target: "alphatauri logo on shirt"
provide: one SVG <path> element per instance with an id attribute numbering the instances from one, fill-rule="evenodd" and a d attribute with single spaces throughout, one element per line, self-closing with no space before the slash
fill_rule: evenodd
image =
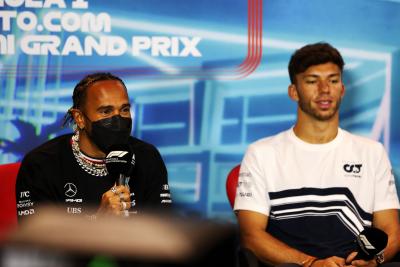
<path id="1" fill-rule="evenodd" d="M 343 167 L 344 170 L 348 173 L 359 173 L 361 172 L 362 164 L 345 164 Z"/>
<path id="2" fill-rule="evenodd" d="M 362 170 L 363 164 L 361 163 L 346 163 L 343 165 L 343 169 L 345 172 L 346 173 L 345 176 L 349 176 L 359 178 L 361 178 L 362 174 Z"/>

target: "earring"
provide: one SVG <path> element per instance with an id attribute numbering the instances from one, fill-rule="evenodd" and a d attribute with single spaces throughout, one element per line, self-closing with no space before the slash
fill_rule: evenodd
<path id="1" fill-rule="evenodd" d="M 79 130 L 76 129 L 78 128 L 75 124 L 74 126 L 74 133 L 72 137 L 73 141 L 78 142 L 79 142 Z"/>

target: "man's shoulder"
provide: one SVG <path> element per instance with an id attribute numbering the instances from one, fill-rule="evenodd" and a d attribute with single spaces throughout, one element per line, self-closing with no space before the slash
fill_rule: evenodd
<path id="1" fill-rule="evenodd" d="M 134 137 L 131 136 L 129 140 L 129 144 L 132 149 L 134 153 L 158 153 L 158 149 L 152 144 L 138 138 Z"/>
<path id="2" fill-rule="evenodd" d="M 348 131 L 341 129 L 343 133 L 345 141 L 346 146 L 349 146 L 348 142 L 350 142 L 352 146 L 352 148 L 359 148 L 365 150 L 365 149 L 372 150 L 379 150 L 383 149 L 383 147 L 382 143 L 368 137 L 348 132 Z"/>
<path id="3" fill-rule="evenodd" d="M 50 161 L 55 159 L 59 153 L 66 152 L 65 150 L 67 146 L 71 139 L 72 134 L 66 134 L 54 138 L 49 140 L 35 148 L 29 152 L 28 152 L 24 158 L 24 160 L 50 160 Z"/>
<path id="4" fill-rule="evenodd" d="M 152 144 L 142 140 L 135 137 L 131 137 L 129 140 L 129 145 L 132 150 L 132 151 L 135 156 L 136 165 L 141 167 L 138 169 L 143 169 L 147 172 L 156 166 L 160 167 L 160 165 L 164 165 L 164 161 L 160 153 L 156 147 Z"/>
<path id="5" fill-rule="evenodd" d="M 288 130 L 282 131 L 274 135 L 269 136 L 259 139 L 255 141 L 249 145 L 249 148 L 254 149 L 264 149 L 270 147 L 274 147 L 287 144 L 287 141 L 290 129 Z"/>

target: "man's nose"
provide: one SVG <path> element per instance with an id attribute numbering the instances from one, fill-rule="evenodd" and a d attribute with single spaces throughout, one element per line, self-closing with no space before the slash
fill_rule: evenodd
<path id="1" fill-rule="evenodd" d="M 121 112 L 119 110 L 115 109 L 112 114 L 112 116 L 120 115 L 121 117 Z"/>
<path id="2" fill-rule="evenodd" d="M 330 86 L 329 81 L 320 81 L 319 84 L 319 91 L 322 93 L 329 93 L 330 89 Z"/>

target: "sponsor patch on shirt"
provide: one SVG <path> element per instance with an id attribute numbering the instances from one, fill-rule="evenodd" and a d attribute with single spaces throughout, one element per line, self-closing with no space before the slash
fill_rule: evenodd
<path id="1" fill-rule="evenodd" d="M 345 177 L 361 178 L 362 177 L 363 169 L 364 168 L 362 163 L 348 162 L 344 162 L 342 167 L 344 174 Z"/>

